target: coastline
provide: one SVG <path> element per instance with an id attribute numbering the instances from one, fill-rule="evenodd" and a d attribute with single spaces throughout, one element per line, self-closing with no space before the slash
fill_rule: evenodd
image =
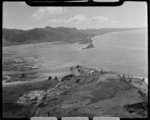
<path id="1" fill-rule="evenodd" d="M 66 75 L 70 74 L 70 72 L 64 70 L 63 72 L 57 72 L 51 73 L 47 73 L 45 76 L 33 79 L 29 81 L 20 81 L 8 82 L 4 82 L 8 80 L 2 81 L 2 85 L 3 87 L 7 87 L 17 85 L 28 84 L 37 82 L 46 81 L 48 80 L 48 75 L 52 76 L 54 78 L 56 75 L 58 79 L 59 80 Z M 8 75 L 4 75 L 5 77 Z"/>
<path id="2" fill-rule="evenodd" d="M 147 106 L 147 95 L 148 91 L 147 86 L 143 80 L 136 77 L 135 76 L 130 79 L 131 78 L 126 75 L 119 75 L 118 73 L 111 71 L 107 71 L 103 69 L 99 70 L 95 68 L 95 69 L 91 67 L 85 67 L 77 65 L 77 66 L 70 67 L 71 74 L 65 76 L 59 81 L 60 80 L 54 78 L 44 82 L 35 83 L 30 85 L 25 85 L 9 87 L 4 88 L 4 94 L 5 92 L 4 100 L 5 104 L 10 103 L 17 105 L 21 105 L 26 106 L 30 105 L 37 108 L 35 111 L 35 116 L 38 115 L 42 115 L 44 109 L 49 110 L 50 106 L 54 104 L 58 104 L 57 100 L 58 102 L 59 100 L 60 110 L 64 110 L 64 106 L 68 106 L 69 105 L 73 106 L 84 105 L 89 105 L 85 103 L 90 99 L 90 103 L 94 105 L 96 109 L 98 105 L 94 104 L 101 101 L 103 105 L 103 100 L 107 101 L 104 106 L 99 105 L 99 109 L 100 108 L 107 112 L 106 107 L 110 108 L 109 104 L 107 107 L 107 102 L 116 108 L 116 102 L 118 105 L 122 105 L 122 108 L 118 107 L 118 109 L 126 108 L 126 112 L 129 113 L 131 112 L 125 107 L 127 107 L 135 111 L 135 112 L 140 110 L 142 109 L 142 113 L 146 111 L 146 108 L 139 108 L 139 105 L 144 104 L 144 106 Z M 7 98 L 11 96 L 12 96 L 14 100 L 14 103 L 12 103 L 12 100 Z M 41 110 L 41 113 L 36 111 Z M 114 111 L 113 107 L 111 111 Z M 47 116 L 47 114 L 43 114 L 46 116 Z M 97 83 L 101 82 L 101 84 Z M 70 95 L 72 96 L 70 99 Z M 136 104 L 136 108 L 134 107 Z M 93 110 L 93 108 L 90 109 Z M 138 106 L 138 110 L 137 109 Z"/>
<path id="3" fill-rule="evenodd" d="M 145 77 L 133 76 L 133 78 L 143 79 L 144 77 L 144 81 L 148 86 L 148 79 L 149 78 Z"/>
<path id="4" fill-rule="evenodd" d="M 3 87 L 7 87 L 15 85 L 18 85 L 26 84 L 30 83 L 28 84 L 37 82 L 46 81 L 47 79 L 47 77 L 46 76 L 42 78 L 39 78 L 33 79 L 30 81 L 20 81 L 8 82 L 4 82 L 12 78 L 8 77 L 10 76 L 5 75 L 5 77 L 6 77 L 9 79 L 2 81 L 2 85 Z M 64 72 L 51 73 L 50 75 L 53 77 L 56 76 L 60 79 L 66 75 L 71 74 L 71 71 L 69 72 L 64 71 Z M 133 76 L 133 78 L 142 80 L 144 77 L 144 81 L 147 86 L 148 86 L 148 78 L 147 77 Z M 105 70 L 105 69 L 97 67 L 89 67 L 90 69 L 94 69 L 100 71 L 98 70 L 103 70 L 108 71 L 110 70 Z"/>

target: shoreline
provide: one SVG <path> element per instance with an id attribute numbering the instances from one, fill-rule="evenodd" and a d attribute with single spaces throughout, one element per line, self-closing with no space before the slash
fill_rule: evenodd
<path id="1" fill-rule="evenodd" d="M 3 80 L 2 83 L 2 87 L 7 87 L 12 86 L 25 84 L 29 84 L 37 82 L 46 81 L 48 80 L 48 76 L 52 76 L 54 78 L 56 75 L 58 79 L 59 80 L 66 75 L 70 74 L 70 72 L 68 71 L 64 71 L 62 72 L 58 72 L 50 73 L 46 73 L 46 75 L 42 77 L 36 78 L 29 81 L 20 81 L 8 82 L 4 82 L 8 80 L 7 78 L 7 80 Z M 5 77 L 8 75 L 4 75 Z"/>
<path id="2" fill-rule="evenodd" d="M 2 83 L 2 87 L 7 87 L 17 85 L 28 84 L 37 82 L 46 81 L 47 79 L 47 77 L 46 76 L 42 78 L 39 78 L 33 79 L 30 81 L 19 81 L 9 82 L 5 82 L 10 79 L 11 79 L 9 76 L 5 75 L 4 76 L 8 78 L 7 80 L 3 80 Z M 61 72 L 49 74 L 53 77 L 56 76 L 60 79 L 66 75 L 71 74 L 71 70 L 70 72 Z M 148 84 L 148 78 L 147 77 L 133 76 L 133 78 L 138 79 L 143 79 L 144 77 L 144 82 L 145 82 L 147 86 Z M 102 68 L 96 67 L 89 67 L 89 68 L 98 70 L 102 70 Z M 61 74 L 64 73 L 66 74 Z M 103 70 L 105 70 L 104 68 Z"/>
<path id="3" fill-rule="evenodd" d="M 145 29 L 144 30 L 148 28 L 129 28 L 131 29 L 126 28 L 127 30 L 112 31 L 104 33 L 96 33 L 92 35 L 90 35 L 85 38 L 82 38 L 87 40 L 86 41 L 85 43 L 84 39 L 83 41 L 78 40 L 80 41 L 69 42 L 67 41 L 59 41 L 61 40 L 56 41 L 52 41 L 48 42 L 50 41 L 40 42 L 34 42 L 26 43 L 20 44 L 22 43 L 16 43 L 4 45 L 2 45 L 2 48 L 13 46 L 17 46 L 16 47 L 19 45 L 27 45 L 25 46 L 31 45 L 32 47 L 35 46 L 39 46 L 41 44 L 47 44 L 48 43 L 57 44 L 55 45 L 60 44 L 69 44 L 76 43 L 83 44 L 87 44 L 92 42 L 93 44 L 93 38 L 99 36 L 109 34 L 113 33 L 112 34 L 120 32 L 136 30 L 137 31 L 143 29 L 141 30 Z M 78 37 L 77 39 L 79 39 Z"/>
<path id="4" fill-rule="evenodd" d="M 145 77 L 133 76 L 133 78 L 142 79 L 144 78 L 144 82 L 148 85 L 148 79 L 149 78 Z"/>

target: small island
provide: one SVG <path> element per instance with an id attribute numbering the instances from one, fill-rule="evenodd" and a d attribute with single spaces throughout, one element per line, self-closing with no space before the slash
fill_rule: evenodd
<path id="1" fill-rule="evenodd" d="M 94 48 L 95 47 L 91 41 L 90 45 L 89 43 L 88 46 L 84 48 L 81 49 L 87 49 Z"/>

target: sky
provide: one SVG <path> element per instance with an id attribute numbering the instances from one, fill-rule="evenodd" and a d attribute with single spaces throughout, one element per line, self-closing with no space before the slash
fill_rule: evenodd
<path id="1" fill-rule="evenodd" d="M 115 7 L 33 7 L 29 6 L 24 2 L 3 2 L 3 18 L 2 25 L 3 23 L 3 28 L 23 29 L 27 30 L 28 29 L 39 28 L 47 26 L 56 27 L 74 27 L 79 29 L 96 28 L 130 28 L 137 27 L 135 28 L 143 27 L 147 27 L 147 3 L 145 2 L 125 2 L 123 5 Z"/>

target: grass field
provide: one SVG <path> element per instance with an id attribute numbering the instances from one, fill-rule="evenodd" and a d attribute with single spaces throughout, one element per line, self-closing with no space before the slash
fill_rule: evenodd
<path id="1" fill-rule="evenodd" d="M 47 90 L 48 88 L 52 88 L 59 82 L 57 81 L 42 81 L 40 82 L 32 83 L 21 85 L 6 87 L 3 88 L 3 117 L 6 118 L 8 117 L 13 118 L 19 118 L 17 117 L 25 118 L 23 117 L 27 118 L 30 117 L 32 113 L 32 109 L 35 109 L 31 106 L 23 106 L 16 104 L 17 101 L 23 94 L 33 90 Z"/>

